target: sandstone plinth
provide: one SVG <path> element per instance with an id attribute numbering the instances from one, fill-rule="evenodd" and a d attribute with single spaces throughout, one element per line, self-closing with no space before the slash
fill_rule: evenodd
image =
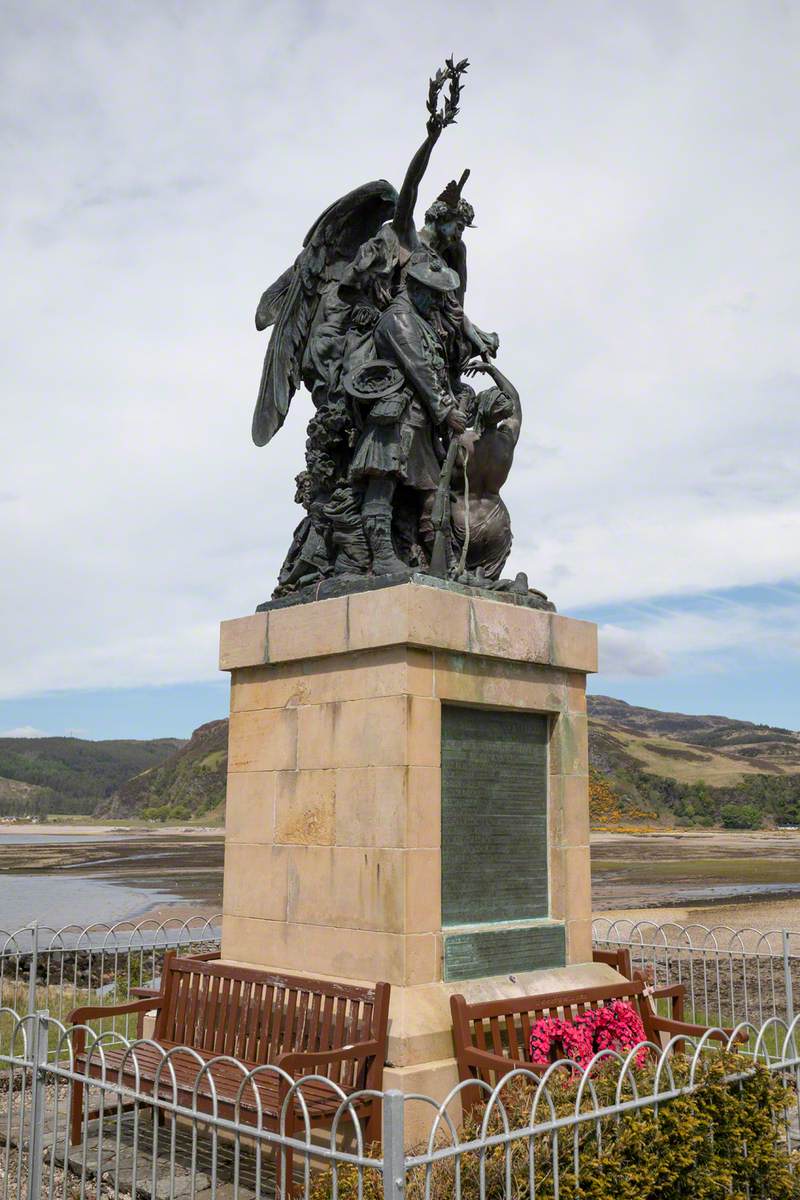
<path id="1" fill-rule="evenodd" d="M 448 995 L 455 990 L 473 997 L 595 983 L 607 969 L 591 965 L 586 673 L 596 670 L 596 626 L 480 594 L 470 595 L 414 581 L 394 587 L 264 612 L 222 624 L 220 667 L 232 673 L 222 953 L 229 960 L 337 979 L 393 984 L 388 1085 L 442 1095 L 454 1081 Z M 450 929 L 442 920 L 442 814 L 442 708 L 449 704 L 542 717 L 547 879 L 538 916 Z M 490 940 L 500 926 L 507 927 L 515 947 L 549 946 L 540 970 L 515 971 L 513 963 L 489 978 L 453 978 L 461 957 L 447 953 L 449 938 Z M 493 949 L 491 960 L 502 963 L 502 950 Z"/>

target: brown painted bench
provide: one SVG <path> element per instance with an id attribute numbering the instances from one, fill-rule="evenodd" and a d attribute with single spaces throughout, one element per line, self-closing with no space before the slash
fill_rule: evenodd
<path id="1" fill-rule="evenodd" d="M 593 961 L 610 966 L 626 979 L 632 980 L 638 977 L 641 973 L 634 974 L 632 967 L 631 954 L 627 947 L 617 947 L 619 948 L 602 950 L 593 948 Z M 669 999 L 671 1018 L 675 1021 L 684 1021 L 686 988 L 682 983 L 676 983 L 654 987 L 650 993 L 650 1000 Z"/>
<path id="2" fill-rule="evenodd" d="M 129 994 L 131 998 L 156 998 L 160 996 L 160 987 L 138 985 L 130 987 Z M 184 958 L 188 957 L 195 961 L 218 961 L 221 956 L 219 949 L 190 955 L 180 955 Z M 148 1012 L 140 1011 L 137 1015 L 137 1038 L 141 1039 L 144 1035 L 144 1022 Z M 177 950 L 170 953 L 177 954 Z"/>
<path id="3" fill-rule="evenodd" d="M 481 1080 L 493 1087 L 508 1073 L 519 1068 L 530 1069 L 529 1043 L 532 1024 L 544 1017 L 559 1017 L 570 1022 L 589 1009 L 595 1009 L 612 1000 L 625 1000 L 639 1012 L 647 1039 L 659 1047 L 661 1032 L 670 1036 L 700 1037 L 707 1032 L 707 1027 L 658 1016 L 650 1003 L 649 988 L 640 976 L 632 980 L 590 988 L 546 994 L 505 998 L 471 1004 L 460 994 L 451 996 L 453 1032 L 460 1081 Z M 485 1091 L 477 1088 L 467 1090 L 462 1102 L 467 1108 L 478 1102 Z M 712 1037 L 726 1041 L 731 1031 L 712 1032 Z"/>
<path id="4" fill-rule="evenodd" d="M 91 1079 L 105 1078 L 148 1095 L 193 1108 L 192 1093 L 201 1067 L 193 1055 L 176 1051 L 170 1059 L 178 1083 L 176 1095 L 168 1066 L 155 1082 L 164 1051 L 190 1046 L 205 1063 L 222 1054 L 236 1059 L 249 1069 L 266 1063 L 280 1067 L 290 1076 L 321 1075 L 337 1084 L 347 1095 L 366 1088 L 380 1090 L 386 1053 L 390 984 L 378 982 L 373 989 L 244 968 L 202 958 L 181 958 L 169 953 L 163 964 L 160 993 L 124 1005 L 77 1008 L 68 1019 L 75 1026 L 100 1018 L 157 1011 L 153 1041 L 159 1044 L 135 1047 L 138 1081 L 132 1052 L 107 1044 L 87 1053 L 85 1029 L 77 1029 L 73 1041 L 76 1069 Z M 271 1071 L 255 1077 L 258 1099 L 251 1084 L 240 1092 L 239 1122 L 279 1130 L 281 1107 L 291 1086 Z M 196 1109 L 207 1114 L 215 1110 L 208 1074 L 213 1075 L 217 1115 L 233 1120 L 242 1072 L 229 1062 L 211 1066 L 197 1088 Z M 309 1082 L 301 1087 L 312 1125 L 329 1124 L 341 1101 L 334 1090 L 322 1082 Z M 366 1124 L 366 1141 L 380 1140 L 381 1103 L 366 1096 L 353 1102 L 355 1111 Z M 73 1083 L 71 1110 L 71 1144 L 81 1142 L 85 1084 Z M 286 1113 L 285 1130 L 287 1137 L 304 1128 L 301 1104 L 297 1096 Z M 287 1180 L 292 1178 L 291 1152 L 286 1153 Z"/>

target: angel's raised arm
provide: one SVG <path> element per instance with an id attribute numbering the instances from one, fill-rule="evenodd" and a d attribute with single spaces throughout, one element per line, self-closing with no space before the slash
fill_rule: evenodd
<path id="1" fill-rule="evenodd" d="M 412 250 L 418 245 L 414 216 L 419 186 L 429 162 L 433 147 L 446 126 L 455 122 L 459 109 L 459 103 L 462 86 L 461 79 L 469 65 L 466 59 L 456 63 L 451 56 L 429 82 L 427 105 L 428 112 L 427 137 L 411 160 L 399 196 L 393 222 L 393 228 L 403 246 Z M 439 100 L 444 87 L 449 81 L 449 89 L 440 109 Z"/>
<path id="2" fill-rule="evenodd" d="M 416 246 L 417 238 L 414 214 L 418 197 L 419 186 L 428 165 L 433 147 L 441 134 L 441 127 L 432 127 L 429 121 L 428 134 L 409 164 L 399 195 L 392 225 L 402 246 L 412 251 Z"/>

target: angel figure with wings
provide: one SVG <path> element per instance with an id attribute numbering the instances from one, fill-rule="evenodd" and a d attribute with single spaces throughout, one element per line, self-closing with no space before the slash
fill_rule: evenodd
<path id="1" fill-rule="evenodd" d="M 264 292 L 256 313 L 256 329 L 272 328 L 253 420 L 253 441 L 259 446 L 267 444 L 284 423 L 293 394 L 303 384 L 311 394 L 315 411 L 307 429 L 306 466 L 299 495 L 309 516 L 298 526 L 274 595 L 284 595 L 334 575 L 383 574 L 428 567 L 424 525 L 428 498 L 403 493 L 403 482 L 424 475 L 426 494 L 433 469 L 444 460 L 448 440 L 463 430 L 453 392 L 463 369 L 472 357 L 496 354 L 498 336 L 484 333 L 467 319 L 462 308 L 467 279 L 464 233 L 475 213 L 460 193 L 469 172 L 448 186 L 427 210 L 422 230 L 413 222 L 419 187 L 441 132 L 456 119 L 467 61 L 449 59 L 429 83 L 426 138 L 411 161 L 399 194 L 385 179 L 358 187 L 327 208 L 312 226 L 294 263 Z M 384 357 L 377 373 L 369 367 L 380 358 L 374 334 L 387 311 L 405 313 L 413 344 L 404 361 Z M 444 271 L 453 281 L 427 312 L 408 305 L 406 277 L 413 260 L 419 277 L 436 279 Z M 423 399 L 408 369 L 408 358 L 424 360 L 422 371 L 436 374 L 439 404 Z M 389 448 L 381 460 L 396 462 L 391 484 L 376 485 L 371 466 L 377 444 Z M 379 337 L 384 355 L 392 316 L 382 323 Z M 408 453 L 426 465 L 423 472 L 408 470 Z M 413 294 L 422 294 L 418 282 L 410 287 Z"/>

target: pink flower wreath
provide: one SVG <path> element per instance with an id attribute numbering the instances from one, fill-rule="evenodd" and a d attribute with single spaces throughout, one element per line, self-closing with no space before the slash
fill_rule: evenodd
<path id="1" fill-rule="evenodd" d="M 585 1067 L 594 1055 L 591 1030 L 579 1017 L 574 1023 L 555 1017 L 545 1017 L 536 1021 L 531 1030 L 529 1046 L 531 1063 L 535 1065 L 548 1065 L 561 1054 Z"/>
<path id="2" fill-rule="evenodd" d="M 529 1046 L 531 1063 L 540 1066 L 548 1065 L 558 1057 L 558 1051 L 585 1069 L 596 1053 L 605 1049 L 625 1053 L 647 1040 L 639 1013 L 627 1002 L 617 999 L 597 1009 L 584 1012 L 571 1022 L 555 1017 L 546 1017 L 536 1021 L 531 1030 Z M 643 1047 L 635 1057 L 636 1066 L 644 1066 L 648 1051 Z"/>

